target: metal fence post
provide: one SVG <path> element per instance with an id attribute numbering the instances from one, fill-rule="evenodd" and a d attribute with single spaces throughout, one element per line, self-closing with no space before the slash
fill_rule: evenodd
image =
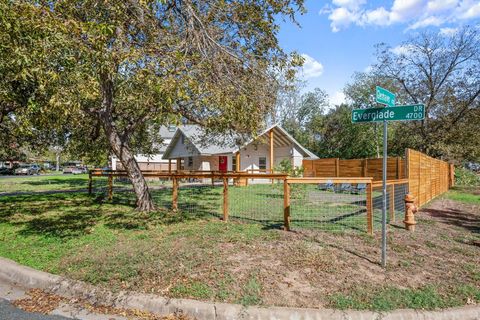
<path id="1" fill-rule="evenodd" d="M 386 267 L 387 253 L 386 255 L 387 245 L 387 238 L 386 236 L 387 232 L 386 225 L 387 215 L 386 211 L 387 201 L 387 158 L 388 128 L 387 122 L 385 119 L 383 122 L 383 165 L 382 176 L 383 186 L 382 190 L 383 196 L 382 195 L 383 200 L 382 207 L 382 248 L 381 263 L 384 268 Z"/>

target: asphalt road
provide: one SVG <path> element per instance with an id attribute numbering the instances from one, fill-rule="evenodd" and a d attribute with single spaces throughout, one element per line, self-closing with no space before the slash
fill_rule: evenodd
<path id="1" fill-rule="evenodd" d="M 0 298 L 0 319 L 3 320 L 70 320 L 72 319 L 60 316 L 56 316 L 44 315 L 36 313 L 30 313 L 17 308 L 11 304 L 6 300 Z"/>

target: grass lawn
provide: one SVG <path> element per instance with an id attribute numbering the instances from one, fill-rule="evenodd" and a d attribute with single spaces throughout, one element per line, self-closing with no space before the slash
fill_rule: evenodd
<path id="1" fill-rule="evenodd" d="M 56 190 L 73 190 L 86 189 L 88 186 L 88 174 L 74 175 L 64 175 L 60 173 L 59 174 L 32 176 L 21 176 L 9 178 L 4 178 L 0 177 L 0 192 L 32 192 Z"/>
<path id="2" fill-rule="evenodd" d="M 108 287 L 113 290 L 125 289 L 160 294 L 171 297 L 181 297 L 251 304 L 305 307 L 324 307 L 387 310 L 398 308 L 419 308 L 434 309 L 480 302 L 480 267 L 478 261 L 480 250 L 480 204 L 465 199 L 476 199 L 478 189 L 456 189 L 433 201 L 417 215 L 418 225 L 415 233 L 406 232 L 400 222 L 389 226 L 388 268 L 385 272 L 378 264 L 380 253 L 380 228 L 372 238 L 364 233 L 364 214 L 354 214 L 362 210 L 361 195 L 323 193 L 313 187 L 292 191 L 292 232 L 284 232 L 276 227 L 283 222 L 281 186 L 258 185 L 246 188 L 229 188 L 231 221 L 225 223 L 220 220 L 222 187 L 182 188 L 179 195 L 180 212 L 174 213 L 169 210 L 171 195 L 169 188 L 152 191 L 155 201 L 162 210 L 149 214 L 140 214 L 133 209 L 135 199 L 130 192 L 115 193 L 113 202 L 107 201 L 104 194 L 99 192 L 91 196 L 85 193 L 32 194 L 0 197 L 0 255 L 31 267 Z M 262 223 L 245 223 L 254 220 Z"/>
<path id="3" fill-rule="evenodd" d="M 470 187 L 454 186 L 450 191 L 443 195 L 444 198 L 465 203 L 469 203 L 475 205 L 480 205 L 480 194 L 479 187 Z"/>

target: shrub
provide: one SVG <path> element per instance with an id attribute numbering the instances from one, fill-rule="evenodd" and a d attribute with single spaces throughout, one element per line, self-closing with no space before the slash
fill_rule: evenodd
<path id="1" fill-rule="evenodd" d="M 302 175 L 304 170 L 303 167 L 294 167 L 289 159 L 284 159 L 275 167 L 275 171 L 288 174 L 289 176 L 294 177 L 298 177 Z"/>
<path id="2" fill-rule="evenodd" d="M 455 168 L 455 185 L 472 186 L 480 186 L 480 175 L 477 174 L 467 169 L 459 167 L 460 168 Z"/>

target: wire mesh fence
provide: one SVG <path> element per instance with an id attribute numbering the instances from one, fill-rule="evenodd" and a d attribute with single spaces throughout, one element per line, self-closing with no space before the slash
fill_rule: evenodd
<path id="1" fill-rule="evenodd" d="M 298 184 L 292 184 L 290 188 L 290 224 L 292 229 L 301 228 L 330 231 L 351 232 L 367 232 L 367 213 L 366 184 L 349 184 L 345 183 L 339 184 L 331 182 L 326 183 Z"/>
<path id="2" fill-rule="evenodd" d="M 405 196 L 408 192 L 408 183 L 393 183 L 387 184 L 387 207 L 386 205 L 387 213 L 387 224 L 400 222 L 403 220 L 405 212 Z M 376 184 L 373 188 L 372 198 L 374 215 L 374 227 L 377 231 L 381 226 L 382 217 L 383 197 L 383 186 Z"/>
<path id="3" fill-rule="evenodd" d="M 267 179 L 255 178 L 257 179 L 249 179 L 248 184 L 243 186 L 238 185 L 229 187 L 228 204 L 229 217 L 247 222 L 261 223 L 269 227 L 280 228 L 283 226 L 283 205 L 284 201 L 283 180 L 276 180 L 272 181 Z"/>
<path id="4" fill-rule="evenodd" d="M 372 183 L 371 178 L 334 178 L 330 180 L 323 178 L 289 178 L 282 176 L 269 178 L 262 174 L 230 175 L 221 174 L 215 175 L 190 175 L 185 174 L 148 177 L 147 182 L 157 209 L 176 212 L 190 218 L 214 218 L 233 219 L 244 222 L 259 223 L 272 228 L 286 228 L 351 233 L 370 233 L 381 230 L 382 204 L 382 187 L 376 182 Z M 387 190 L 387 223 L 401 222 L 405 211 L 404 198 L 408 191 L 408 181 L 399 180 L 389 183 Z M 110 192 L 130 202 L 136 201 L 133 192 L 123 192 L 132 190 L 129 180 L 123 176 L 112 178 L 100 176 L 92 181 L 92 191 L 109 197 Z"/>

